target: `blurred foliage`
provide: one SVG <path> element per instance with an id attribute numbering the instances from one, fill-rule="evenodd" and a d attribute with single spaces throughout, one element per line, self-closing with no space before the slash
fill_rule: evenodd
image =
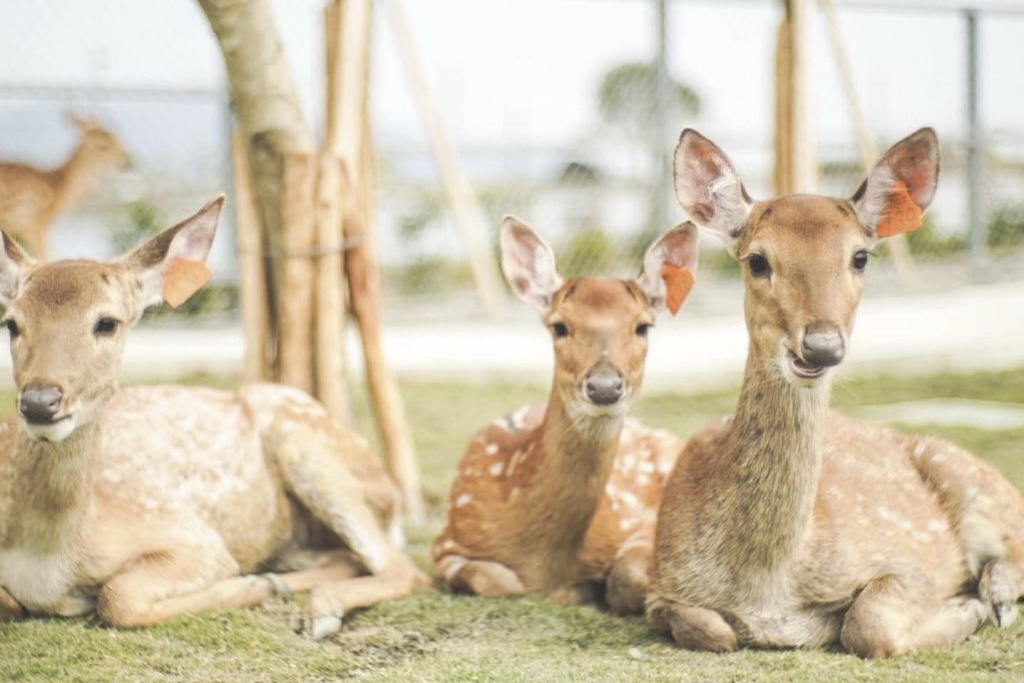
<path id="1" fill-rule="evenodd" d="M 584 275 L 594 275 L 605 274 L 610 268 L 616 256 L 615 247 L 611 238 L 601 228 L 592 227 L 582 229 L 574 233 L 556 257 L 558 263 L 563 274 L 569 277 Z"/>
<path id="2" fill-rule="evenodd" d="M 1024 204 L 1000 206 L 993 210 L 986 228 L 986 245 L 994 253 L 1003 253 L 1024 246 Z"/>
<path id="3" fill-rule="evenodd" d="M 655 65 L 650 62 L 628 62 L 612 68 L 602 78 L 598 92 L 598 106 L 600 114 L 606 122 L 639 129 L 645 126 L 656 108 L 657 96 L 657 75 Z M 690 118 L 698 114 L 701 108 L 701 98 L 693 88 L 670 78 L 671 92 L 669 103 L 672 115 Z"/>

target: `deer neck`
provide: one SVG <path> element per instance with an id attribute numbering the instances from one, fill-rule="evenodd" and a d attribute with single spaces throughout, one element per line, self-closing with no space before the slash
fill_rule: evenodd
<path id="1" fill-rule="evenodd" d="M 93 176 L 96 170 L 94 161 L 83 148 L 79 147 L 61 166 L 49 173 L 49 180 L 54 192 L 54 197 L 50 212 L 52 217 L 59 215 L 78 202 L 93 188 Z"/>
<path id="2" fill-rule="evenodd" d="M 13 509 L 28 513 L 37 511 L 51 518 L 72 514 L 80 509 L 89 489 L 90 468 L 88 454 L 95 440 L 98 429 L 94 423 L 79 428 L 62 441 L 56 443 L 34 440 L 19 430 L 13 445 L 14 466 L 19 470 L 19 480 L 25 484 L 13 492 L 16 499 Z"/>
<path id="3" fill-rule="evenodd" d="M 777 568 L 798 552 L 809 535 L 819 476 L 830 395 L 830 379 L 824 377 L 811 387 L 795 387 L 784 379 L 773 360 L 757 354 L 751 345 L 738 407 L 728 435 L 728 449 L 733 470 L 730 477 L 736 484 L 734 503 L 741 509 L 727 516 L 740 525 L 727 541 L 738 545 L 731 557 L 742 558 L 756 569 L 770 570 Z"/>
<path id="4" fill-rule="evenodd" d="M 520 528 L 529 533 L 529 542 L 534 545 L 543 544 L 553 551 L 563 551 L 569 556 L 577 553 L 602 498 L 613 464 L 624 420 L 622 416 L 576 416 L 553 393 L 535 443 L 530 484 L 523 489 L 528 497 L 521 509 Z"/>

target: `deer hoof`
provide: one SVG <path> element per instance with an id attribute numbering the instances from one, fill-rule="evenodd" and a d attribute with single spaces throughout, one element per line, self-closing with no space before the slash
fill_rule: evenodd
<path id="1" fill-rule="evenodd" d="M 1009 563 L 999 560 L 994 560 L 986 565 L 980 578 L 978 588 L 979 596 L 987 611 L 988 618 L 996 625 L 1001 628 L 1007 627 L 1014 623 L 1018 615 L 1017 599 L 1020 592 L 1020 588 L 1015 581 L 1013 568 Z"/>
<path id="2" fill-rule="evenodd" d="M 306 620 L 304 630 L 309 637 L 314 640 L 320 640 L 328 636 L 336 634 L 341 630 L 342 620 L 340 616 L 324 615 L 325 616 L 312 617 Z"/>

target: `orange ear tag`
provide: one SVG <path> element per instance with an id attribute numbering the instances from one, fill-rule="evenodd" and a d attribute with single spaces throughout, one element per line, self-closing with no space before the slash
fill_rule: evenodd
<path id="1" fill-rule="evenodd" d="M 177 308 L 203 286 L 211 278 L 211 270 L 203 261 L 194 261 L 176 258 L 172 262 L 164 272 L 162 295 L 164 299 L 170 306 Z"/>
<path id="2" fill-rule="evenodd" d="M 922 210 L 910 196 L 906 186 L 902 181 L 895 181 L 888 202 L 876 229 L 877 237 L 887 237 L 898 234 L 912 232 L 921 226 Z"/>
<path id="3" fill-rule="evenodd" d="M 693 270 L 689 268 L 681 268 L 667 263 L 662 265 L 661 274 L 666 286 L 666 305 L 673 316 L 678 312 L 695 283 L 695 275 Z"/>

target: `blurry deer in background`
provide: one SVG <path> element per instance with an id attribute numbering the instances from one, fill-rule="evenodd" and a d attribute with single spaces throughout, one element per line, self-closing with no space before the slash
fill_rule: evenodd
<path id="1" fill-rule="evenodd" d="M 80 131 L 79 141 L 74 153 L 59 167 L 49 171 L 41 170 L 27 164 L 0 161 L 0 228 L 18 240 L 35 259 L 44 260 L 48 259 L 47 238 L 52 223 L 62 214 L 81 202 L 87 194 L 94 190 L 99 179 L 112 168 L 128 166 L 130 159 L 115 136 L 95 121 L 80 118 L 69 111 L 68 117 Z"/>
<path id="2" fill-rule="evenodd" d="M 528 406 L 481 429 L 470 442 L 451 490 L 448 523 L 435 544 L 435 561 L 445 583 L 452 589 L 484 595 L 505 595 L 526 592 L 540 593 L 565 602 L 590 601 L 593 585 L 607 583 L 606 597 L 610 608 L 619 613 L 642 611 L 653 539 L 654 516 L 664 480 L 683 442 L 664 430 L 652 429 L 626 415 L 641 386 L 650 328 L 667 303 L 675 313 L 691 287 L 697 255 L 696 227 L 687 223 L 668 232 L 649 249 L 637 280 L 584 277 L 563 281 L 550 248 L 533 230 L 509 216 L 501 229 L 502 266 L 514 293 L 539 311 L 553 338 L 555 361 L 553 386 L 546 406 Z"/>
<path id="3" fill-rule="evenodd" d="M 987 615 L 1002 627 L 1014 620 L 1024 581 L 1024 499 L 998 470 L 944 439 L 909 436 L 887 427 L 857 421 L 829 411 L 831 371 L 846 355 L 871 249 L 879 238 L 916 229 L 936 189 L 939 145 L 932 130 L 924 128 L 890 148 L 850 200 L 798 194 L 761 202 L 751 201 L 730 161 L 716 146 L 691 129 L 683 132 L 675 156 L 675 184 L 680 203 L 701 227 L 719 235 L 743 267 L 746 320 L 751 343 L 736 416 L 692 436 L 668 480 L 659 514 L 648 618 L 686 648 L 727 652 L 742 644 L 766 647 L 822 646 L 835 643 L 863 657 L 890 656 L 961 641 L 975 631 Z"/>
<path id="4" fill-rule="evenodd" d="M 332 422 L 318 403 L 297 389 L 273 385 L 251 385 L 236 393 L 186 386 L 143 386 L 120 389 L 118 377 L 126 336 L 146 307 L 164 300 L 177 306 L 198 289 L 210 274 L 205 265 L 223 202 L 220 196 L 186 221 L 163 232 L 126 255 L 107 263 L 77 260 L 37 264 L 5 235 L 0 256 L 0 301 L 7 307 L 3 321 L 10 334 L 18 414 L 0 425 L 0 620 L 33 615 L 74 616 L 95 610 L 104 623 L 119 627 L 145 626 L 201 610 L 257 605 L 280 590 L 312 590 L 304 628 L 318 638 L 340 628 L 343 611 L 408 594 L 425 577 L 397 548 L 397 493 L 364 438 Z M 294 570 L 276 577 L 251 572 Z"/>

